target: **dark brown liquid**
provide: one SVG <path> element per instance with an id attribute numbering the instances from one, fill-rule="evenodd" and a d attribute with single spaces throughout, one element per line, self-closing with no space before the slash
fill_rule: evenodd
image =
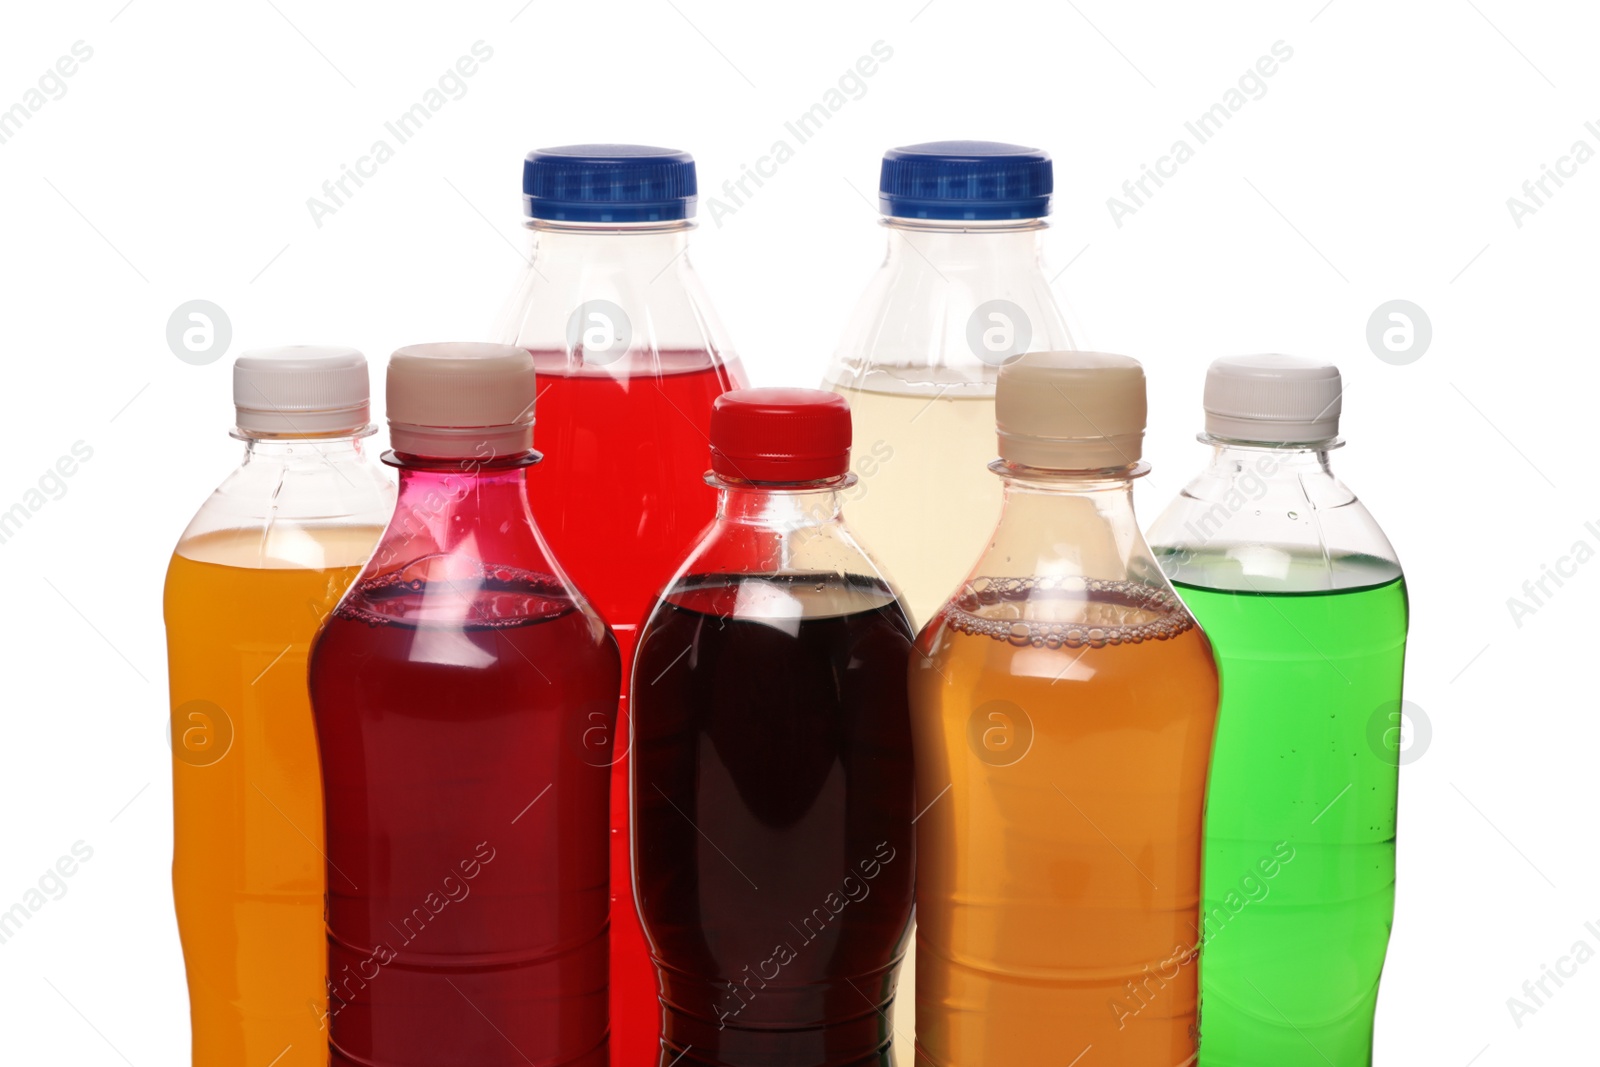
<path id="1" fill-rule="evenodd" d="M 880 582 L 830 576 L 697 577 L 669 593 L 641 637 L 634 676 L 634 800 L 637 886 L 640 907 L 661 980 L 665 1023 L 661 1062 L 724 1067 L 828 1067 L 889 1063 L 892 1000 L 913 905 L 913 770 L 905 677 L 912 633 L 901 606 Z"/>

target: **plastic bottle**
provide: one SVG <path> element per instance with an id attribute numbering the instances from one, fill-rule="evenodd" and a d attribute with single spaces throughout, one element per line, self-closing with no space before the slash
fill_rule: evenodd
<path id="1" fill-rule="evenodd" d="M 634 670 L 634 838 L 639 906 L 660 976 L 665 1027 L 659 1063 L 709 1067 L 890 1065 L 894 989 L 911 919 L 914 868 L 912 758 L 905 678 L 913 631 L 895 593 L 840 518 L 841 492 L 849 486 L 850 412 L 840 396 L 816 390 L 756 389 L 727 393 L 715 404 L 710 477 L 720 496 L 717 518 L 665 591 L 642 631 Z"/>
<path id="2" fill-rule="evenodd" d="M 991 542 L 962 588 L 920 634 L 909 671 L 918 780 L 918 1063 L 927 1067 L 1056 1067 L 1076 1060 L 1133 1067 L 1173 1067 L 1191 1062 L 1198 1038 L 1196 961 L 1203 802 L 1217 702 L 1217 677 L 1208 642 L 1164 577 L 1134 523 L 1130 482 L 1147 469 L 1141 458 L 1146 389 L 1138 362 L 1090 352 L 1027 355 L 1001 369 L 996 400 L 1000 458 L 991 466 L 1005 486 L 1005 507 Z"/>
<path id="3" fill-rule="evenodd" d="M 523 1067 L 530 1063 L 601 1067 L 607 1062 L 608 767 L 583 744 L 587 729 L 612 730 L 620 668 L 615 639 L 556 563 L 530 513 L 525 469 L 540 458 L 531 448 L 536 385 L 531 357 L 522 349 L 485 343 L 402 347 L 388 364 L 387 408 L 393 452 L 384 457 L 400 470 L 399 501 L 375 554 L 316 637 L 309 670 L 326 797 L 329 1044 L 332 1065 L 370 1067 Z"/>
<path id="4" fill-rule="evenodd" d="M 849 399 L 854 422 L 857 484 L 850 498 L 853 523 L 868 543 L 879 546 L 889 575 L 902 592 L 916 624 L 927 622 L 959 584 L 969 561 L 977 556 L 1001 511 L 1000 483 L 983 468 L 993 458 L 994 394 L 998 367 L 1022 352 L 1075 348 L 1042 266 L 1040 244 L 1054 184 L 1050 156 L 1036 149 L 982 141 L 945 141 L 892 149 L 883 156 L 879 201 L 888 238 L 887 256 L 856 307 L 824 383 Z"/>
<path id="5" fill-rule="evenodd" d="M 369 427 L 367 365 L 361 353 L 347 348 L 302 346 L 245 353 L 234 362 L 235 436 L 246 442 L 244 463 L 216 490 L 183 533 L 168 569 L 164 598 L 172 719 L 174 811 L 173 890 L 189 985 L 193 1061 L 197 1064 L 279 1063 L 280 1067 L 318 1067 L 325 1062 L 322 819 L 316 744 L 304 673 L 312 636 L 368 556 L 393 505 L 394 489 L 361 447 Z"/>
<path id="6" fill-rule="evenodd" d="M 531 350 L 541 379 L 540 440 L 549 458 L 529 472 L 535 514 L 555 553 L 615 631 L 625 664 L 630 662 L 637 628 L 690 545 L 714 514 L 715 494 L 701 479 L 711 407 L 717 395 L 744 384 L 743 374 L 686 252 L 697 199 L 695 163 L 684 151 L 631 145 L 579 145 L 532 151 L 524 167 L 524 202 L 534 246 L 527 267 L 502 317 L 496 338 Z M 655 980 L 629 887 L 627 811 L 627 706 L 624 692 L 614 737 L 591 730 L 589 745 L 615 763 L 612 790 L 612 1051 L 618 1067 L 634 1067 L 656 1056 L 660 1022 Z"/>
<path id="7" fill-rule="evenodd" d="M 1408 611 L 1404 579 L 1394 551 L 1372 517 L 1329 469 L 1328 453 L 1337 447 L 1343 385 L 1334 365 L 1269 355 L 1221 359 L 1211 365 L 1205 388 L 1206 434 L 1212 461 L 1156 522 L 1149 537 L 1168 575 L 1215 642 L 1222 683 L 1222 703 L 1207 813 L 1202 964 L 1203 1036 L 1199 1061 L 1207 1067 L 1278 1067 L 1293 1062 L 1365 1067 L 1370 1063 L 1376 994 L 1393 916 L 1400 703 Z"/>

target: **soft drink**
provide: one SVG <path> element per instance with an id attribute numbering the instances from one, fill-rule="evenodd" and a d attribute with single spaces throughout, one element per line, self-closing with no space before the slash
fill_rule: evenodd
<path id="1" fill-rule="evenodd" d="M 1222 701 L 1207 811 L 1201 992 L 1204 1024 L 1199 1062 L 1207 1067 L 1274 1067 L 1299 1062 L 1358 1067 L 1371 1063 L 1375 1006 L 1394 909 L 1398 750 L 1408 603 L 1398 558 L 1370 514 L 1330 470 L 1328 453 L 1337 446 L 1344 385 L 1333 365 L 1269 354 L 1218 360 L 1210 367 L 1204 392 L 1211 462 L 1151 528 L 1151 541 L 1175 587 L 1213 638 L 1221 675 Z"/>
<path id="2" fill-rule="evenodd" d="M 534 250 L 502 317 L 496 338 L 531 350 L 541 379 L 540 438 L 548 458 L 529 472 L 534 513 L 557 555 L 615 632 L 624 664 L 631 662 L 637 629 L 697 533 L 712 519 L 716 496 L 701 480 L 711 405 L 719 394 L 743 384 L 743 373 L 691 262 L 687 244 L 697 201 L 696 168 L 688 153 L 648 146 L 601 144 L 542 149 L 529 153 L 524 168 L 524 202 Z M 621 690 L 615 732 L 591 731 L 591 744 L 612 762 L 611 1045 L 617 1067 L 634 1067 L 657 1056 L 660 1022 L 655 978 L 630 889 L 628 810 L 627 693 Z"/>
<path id="3" fill-rule="evenodd" d="M 170 562 L 165 589 L 173 760 L 174 816 L 173 891 L 189 987 L 193 1061 L 197 1064 L 266 1063 L 311 1067 L 325 1063 L 322 803 L 316 744 L 305 674 L 310 641 L 372 551 L 393 502 L 393 488 L 362 447 L 369 420 L 365 357 L 350 348 L 296 346 L 245 353 L 233 365 L 238 437 L 245 441 L 245 463 L 216 490 L 185 531 Z"/>
<path id="4" fill-rule="evenodd" d="M 550 554 L 529 512 L 525 468 L 539 457 L 530 449 L 536 383 L 529 353 L 506 345 L 446 344 L 401 348 L 389 363 L 388 413 L 401 487 L 395 514 L 372 559 L 316 638 L 311 661 L 311 682 L 326 794 L 329 1051 L 333 1065 L 603 1065 L 607 1062 L 608 766 L 585 743 L 587 730 L 613 730 L 619 666 L 615 640 Z"/>
<path id="5" fill-rule="evenodd" d="M 923 629 L 909 667 L 918 781 L 918 1063 L 932 1067 L 1060 1065 L 1078 1058 L 1133 1067 L 1171 1067 L 1190 1062 L 1198 1042 L 1196 956 L 1199 916 L 1201 822 L 1218 684 L 1209 644 L 1156 565 L 1133 520 L 1130 480 L 1143 473 L 1144 377 L 1136 361 L 1086 352 L 1026 355 L 1001 370 L 997 398 L 1000 457 L 992 467 L 1004 484 L 1005 505 L 990 543 L 961 589 Z"/>
<path id="6" fill-rule="evenodd" d="M 1075 347 L 1042 267 L 1040 245 L 1053 189 L 1052 161 L 1041 150 L 994 142 L 949 140 L 892 149 L 882 159 L 879 202 L 888 239 L 887 257 L 861 298 L 826 376 L 826 386 L 844 395 L 851 405 L 860 485 L 852 502 L 853 525 L 880 551 L 918 626 L 929 620 L 961 582 L 968 562 L 979 553 L 1001 510 L 1001 484 L 983 468 L 994 456 L 994 399 L 996 376 L 1002 364 L 1022 353 Z"/>
<path id="7" fill-rule="evenodd" d="M 720 496 L 719 516 L 665 591 L 643 631 L 634 668 L 634 837 L 639 905 L 660 977 L 665 1028 L 659 1062 L 723 1067 L 891 1065 L 895 980 L 910 924 L 914 868 L 912 753 L 904 678 L 913 631 L 897 597 L 840 519 L 840 491 L 848 487 L 849 413 L 839 396 L 814 390 L 756 389 L 727 393 L 717 402 L 712 421 L 712 477 Z"/>

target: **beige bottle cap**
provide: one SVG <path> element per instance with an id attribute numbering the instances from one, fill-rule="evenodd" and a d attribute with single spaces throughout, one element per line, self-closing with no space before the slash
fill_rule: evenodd
<path id="1" fill-rule="evenodd" d="M 1146 382 L 1141 364 L 1127 356 L 1089 352 L 1038 352 L 1027 354 L 1000 368 L 996 394 L 997 429 L 1001 459 L 1022 465 L 1057 470 L 1094 470 L 1128 467 L 1140 462 L 1146 415 Z"/>
<path id="2" fill-rule="evenodd" d="M 529 351 L 514 346 L 472 342 L 450 342 L 407 346 L 394 351 L 388 364 L 386 396 L 391 445 L 398 452 L 428 457 L 485 459 L 523 454 L 531 450 L 536 392 L 534 361 Z"/>

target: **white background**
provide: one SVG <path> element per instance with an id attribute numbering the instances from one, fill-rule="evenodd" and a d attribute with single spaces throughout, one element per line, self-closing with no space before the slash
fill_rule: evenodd
<path id="1" fill-rule="evenodd" d="M 1519 1026 L 1506 1001 L 1581 940 L 1600 950 L 1600 868 L 1594 845 L 1594 607 L 1600 563 L 1584 564 L 1518 625 L 1506 602 L 1581 541 L 1600 549 L 1600 497 L 1593 478 L 1595 232 L 1600 161 L 1584 165 L 1518 226 L 1506 202 L 1581 139 L 1600 151 L 1596 13 L 1588 5 L 1476 0 L 1294 0 L 1225 4 L 915 0 L 759 4 L 721 0 L 316 4 L 303 0 L 99 0 L 8 6 L 0 39 L 0 110 L 18 101 L 79 40 L 94 54 L 0 151 L 3 511 L 79 440 L 94 454 L 0 551 L 6 567 L 0 911 L 13 904 L 80 839 L 94 855 L 0 952 L 0 1059 L 7 1063 L 173 1065 L 187 1058 L 186 1000 L 169 886 L 171 824 L 160 587 L 170 548 L 195 508 L 239 459 L 229 436 L 229 358 L 193 367 L 167 349 L 165 323 L 178 304 L 201 297 L 225 308 L 239 349 L 296 340 L 354 343 L 375 362 L 404 342 L 484 337 L 519 265 L 521 158 L 533 146 L 630 139 L 692 150 L 707 196 L 754 161 L 880 39 L 894 55 L 753 198 L 695 235 L 693 256 L 756 384 L 815 384 L 884 245 L 871 202 L 884 147 L 971 136 L 1035 144 L 1054 154 L 1058 194 L 1046 253 L 1082 345 L 1137 355 L 1151 378 L 1150 476 L 1137 492 L 1147 522 L 1202 463 L 1199 398 L 1205 364 L 1220 353 L 1278 350 L 1337 360 L 1345 373 L 1345 448 L 1335 465 L 1388 531 L 1409 573 L 1413 614 L 1406 694 L 1428 717 L 1402 773 L 1398 910 L 1378 1015 L 1378 1063 L 1454 1066 L 1592 1062 L 1600 961 L 1585 965 Z M 316 227 L 305 204 L 481 39 L 494 58 L 344 206 Z M 1115 223 L 1105 201 L 1161 154 L 1279 40 L 1294 57 L 1137 212 Z M 1409 366 L 1382 362 L 1366 344 L 1367 318 L 1390 299 L 1413 300 L 1431 319 L 1432 345 Z"/>

